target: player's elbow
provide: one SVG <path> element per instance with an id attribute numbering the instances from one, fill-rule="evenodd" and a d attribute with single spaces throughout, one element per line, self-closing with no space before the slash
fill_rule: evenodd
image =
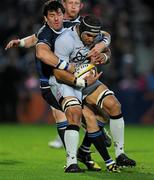
<path id="1" fill-rule="evenodd" d="M 44 57 L 44 53 L 43 52 L 40 48 L 36 48 L 36 56 L 38 59 L 42 59 Z"/>
<path id="2" fill-rule="evenodd" d="M 31 45 L 30 43 L 31 47 L 35 46 L 38 40 L 36 36 L 34 35 L 32 35 L 31 38 Z"/>

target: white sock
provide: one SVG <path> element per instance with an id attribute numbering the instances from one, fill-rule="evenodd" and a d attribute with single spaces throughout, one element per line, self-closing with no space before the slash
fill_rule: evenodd
<path id="1" fill-rule="evenodd" d="M 121 118 L 117 119 L 110 119 L 110 130 L 113 138 L 115 150 L 115 154 L 117 158 L 121 153 L 124 153 L 124 120 L 122 116 Z"/>
<path id="2" fill-rule="evenodd" d="M 67 165 L 66 165 L 67 167 L 71 165 L 72 164 L 77 164 L 77 151 L 79 140 L 79 132 L 75 130 L 65 130 L 65 132 L 64 139 L 66 148 L 67 156 Z"/>

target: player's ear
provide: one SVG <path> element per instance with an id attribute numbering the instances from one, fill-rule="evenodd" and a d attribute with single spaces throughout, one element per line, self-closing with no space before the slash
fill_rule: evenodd
<path id="1" fill-rule="evenodd" d="M 47 17 L 45 15 L 44 18 L 45 22 L 47 22 Z"/>
<path id="2" fill-rule="evenodd" d="M 80 5 L 80 11 L 84 6 L 84 4 L 82 2 Z"/>

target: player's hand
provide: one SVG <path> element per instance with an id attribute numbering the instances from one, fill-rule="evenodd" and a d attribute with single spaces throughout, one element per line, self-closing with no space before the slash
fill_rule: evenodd
<path id="1" fill-rule="evenodd" d="M 88 57 L 95 56 L 99 55 L 99 54 L 105 50 L 106 46 L 103 42 L 99 42 L 101 43 L 97 43 L 90 51 L 89 50 Z"/>
<path id="2" fill-rule="evenodd" d="M 106 58 L 107 58 L 105 54 L 101 52 L 105 49 L 105 45 L 103 48 L 102 45 L 99 44 L 101 43 L 97 44 L 96 44 L 94 48 L 92 48 L 91 52 L 90 50 L 87 57 L 89 57 L 87 58 L 91 60 L 89 61 L 93 64 L 105 64 L 106 62 Z"/>
<path id="3" fill-rule="evenodd" d="M 101 64 L 106 64 L 107 59 L 108 59 L 107 55 L 104 54 L 106 53 L 101 53 L 96 56 L 92 56 L 90 59 L 92 64 L 96 64 L 94 65 Z"/>
<path id="4" fill-rule="evenodd" d="M 102 74 L 102 72 L 98 73 L 96 71 L 96 73 L 94 76 L 92 69 L 89 74 L 89 75 L 84 78 L 87 82 L 88 87 L 90 85 L 91 85 L 97 81 L 95 80 L 98 80 Z"/>
<path id="5" fill-rule="evenodd" d="M 18 47 L 20 43 L 20 39 L 15 39 L 17 40 L 12 40 L 6 45 L 5 50 L 10 49 L 8 48 Z"/>

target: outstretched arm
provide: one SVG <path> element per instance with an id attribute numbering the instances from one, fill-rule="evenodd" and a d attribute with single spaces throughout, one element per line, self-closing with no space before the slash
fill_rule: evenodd
<path id="1" fill-rule="evenodd" d="M 33 35 L 31 35 L 21 39 L 18 39 L 12 40 L 6 45 L 5 50 L 12 48 L 19 47 L 23 47 L 28 48 L 32 47 L 36 45 L 38 39 L 37 38 L 34 33 Z"/>

